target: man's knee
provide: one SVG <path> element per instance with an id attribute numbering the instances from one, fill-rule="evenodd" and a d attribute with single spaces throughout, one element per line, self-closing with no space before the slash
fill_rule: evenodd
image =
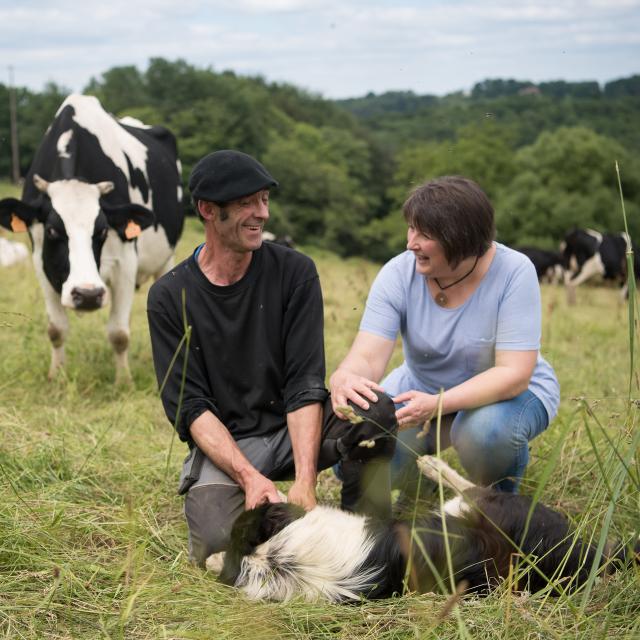
<path id="1" fill-rule="evenodd" d="M 204 567 L 206 559 L 209 555 L 225 550 L 229 544 L 231 529 L 236 518 L 244 510 L 244 495 L 238 486 L 232 485 L 203 485 L 192 488 L 187 494 L 185 500 L 185 515 L 189 530 L 189 553 L 191 561 L 199 566 Z"/>

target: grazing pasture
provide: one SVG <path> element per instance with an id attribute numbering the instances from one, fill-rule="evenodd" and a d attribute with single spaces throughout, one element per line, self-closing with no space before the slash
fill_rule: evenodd
<path id="1" fill-rule="evenodd" d="M 178 471 L 187 446 L 173 439 L 158 398 L 146 326 L 145 303 L 148 284 L 137 293 L 133 307 L 130 361 L 134 387 L 114 387 L 114 363 L 103 335 L 106 310 L 72 317 L 66 370 L 52 383 L 47 382 L 49 351 L 42 295 L 30 262 L 0 270 L 0 608 L 0 638 L 224 639 L 317 638 L 490 638 L 507 639 L 560 638 L 640 638 L 640 586 L 638 569 L 594 581 L 575 595 L 559 598 L 510 592 L 507 584 L 488 598 L 464 598 L 456 605 L 445 595 L 411 596 L 353 606 L 250 603 L 186 561 L 186 528 L 181 514 L 182 500 L 176 494 Z M 581 287 L 577 306 L 567 307 L 562 288 L 544 287 L 544 353 L 560 375 L 563 401 L 559 417 L 532 446 L 532 460 L 521 491 L 532 494 L 539 489 L 544 502 L 569 514 L 578 530 L 597 542 L 603 529 L 624 540 L 640 534 L 638 427 L 640 390 L 634 371 L 629 402 L 629 335 L 627 311 L 614 288 Z M 345 353 L 357 328 L 367 290 L 379 266 L 360 259 L 341 260 L 332 254 L 304 247 L 319 266 L 325 298 L 327 367 L 330 373 Z M 186 256 L 202 237 L 198 220 L 189 219 L 177 255 Z M 337 488 L 329 472 L 321 475 L 321 499 L 335 501 Z M 447 452 L 444 457 L 456 467 L 456 458 Z"/>

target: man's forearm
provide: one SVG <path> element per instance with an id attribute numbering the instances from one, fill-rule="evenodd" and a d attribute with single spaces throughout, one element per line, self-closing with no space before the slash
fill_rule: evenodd
<path id="1" fill-rule="evenodd" d="M 315 484 L 317 473 L 317 464 L 320 445 L 323 414 L 323 409 L 321 403 L 314 403 L 303 407 L 287 414 L 287 423 L 292 445 L 294 459 L 296 480 Z"/>
<path id="2" fill-rule="evenodd" d="M 206 411 L 191 423 L 190 432 L 193 440 L 206 456 L 218 467 L 226 473 L 244 489 L 250 476 L 259 473 L 248 460 L 242 452 L 226 427 L 211 411 Z"/>

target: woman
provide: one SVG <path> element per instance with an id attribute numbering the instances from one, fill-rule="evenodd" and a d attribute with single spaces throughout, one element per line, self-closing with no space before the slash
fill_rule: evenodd
<path id="1" fill-rule="evenodd" d="M 429 181 L 413 191 L 402 208 L 408 225 L 407 251 L 385 264 L 372 285 L 359 331 L 349 353 L 329 380 L 334 410 L 349 400 L 365 409 L 384 390 L 394 398 L 401 435 L 394 458 L 392 474 L 395 485 L 414 490 L 408 482 L 417 478 L 415 455 L 436 452 L 435 418 L 442 388 L 441 448 L 453 444 L 467 473 L 476 484 L 493 485 L 501 491 L 516 492 L 528 462 L 528 442 L 543 431 L 557 412 L 560 388 L 552 368 L 539 354 L 541 327 L 540 291 L 533 264 L 523 255 L 495 242 L 494 210 L 487 197 L 475 182 L 457 175 Z M 402 335 L 405 361 L 378 384 L 389 362 L 398 331 Z M 426 439 L 417 437 L 429 420 L 432 424 Z"/>

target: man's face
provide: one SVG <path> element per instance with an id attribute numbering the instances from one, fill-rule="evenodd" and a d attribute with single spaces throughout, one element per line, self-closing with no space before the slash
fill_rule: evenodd
<path id="1" fill-rule="evenodd" d="M 227 203 L 223 208 L 219 208 L 213 219 L 213 224 L 217 235 L 225 246 L 230 249 L 242 253 L 256 250 L 261 247 L 263 227 L 269 218 L 269 191 L 266 189 Z"/>

